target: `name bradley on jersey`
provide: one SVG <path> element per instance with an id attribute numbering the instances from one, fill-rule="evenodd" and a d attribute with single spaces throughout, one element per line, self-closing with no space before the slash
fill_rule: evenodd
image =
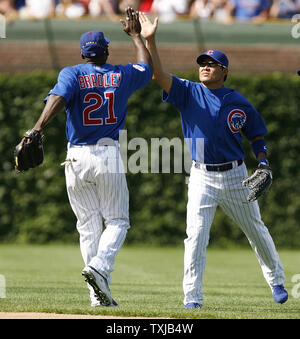
<path id="1" fill-rule="evenodd" d="M 121 78 L 121 74 L 117 73 L 97 74 L 92 74 L 94 73 L 87 75 L 82 75 L 78 76 L 78 80 L 79 84 L 81 90 L 90 88 L 99 87 L 101 88 L 106 87 L 119 87 L 120 85 Z"/>

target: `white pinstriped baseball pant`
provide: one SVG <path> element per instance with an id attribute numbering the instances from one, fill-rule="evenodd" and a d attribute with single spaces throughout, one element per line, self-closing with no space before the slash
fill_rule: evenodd
<path id="1" fill-rule="evenodd" d="M 80 248 L 84 263 L 93 267 L 105 276 L 110 284 L 111 281 L 111 274 L 117 253 L 118 253 L 125 239 L 127 231 L 130 227 L 129 220 L 129 196 L 124 168 L 120 155 L 117 142 L 110 146 L 104 146 L 100 141 L 98 144 L 81 146 L 68 145 L 67 157 L 65 171 L 67 191 L 71 207 L 77 218 L 77 227 L 80 237 Z M 106 227 L 103 232 L 103 220 Z M 91 290 L 91 298 L 93 293 Z"/>
<path id="2" fill-rule="evenodd" d="M 248 188 L 242 187 L 241 181 L 248 176 L 247 170 L 244 164 L 225 172 L 212 172 L 202 168 L 197 168 L 193 165 L 191 169 L 188 191 L 187 218 L 187 237 L 184 242 L 185 246 L 184 261 L 184 276 L 183 280 L 184 304 L 191 302 L 199 302 L 203 299 L 202 292 L 202 283 L 204 271 L 206 263 L 206 248 L 209 242 L 209 234 L 217 206 L 220 206 L 223 210 L 241 229 L 247 237 L 249 242 L 255 253 L 260 265 L 265 279 L 270 287 L 282 284 L 285 279 L 282 265 L 269 231 L 262 221 L 259 208 L 257 201 L 250 203 L 246 202 L 249 192 Z"/>

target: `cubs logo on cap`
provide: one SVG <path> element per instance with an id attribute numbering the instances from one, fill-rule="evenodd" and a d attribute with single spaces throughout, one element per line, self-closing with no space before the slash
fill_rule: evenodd
<path id="1" fill-rule="evenodd" d="M 239 109 L 234 109 L 228 114 L 227 121 L 228 125 L 230 129 L 233 133 L 237 133 L 241 130 L 245 123 L 247 118 L 245 112 Z"/>
<path id="2" fill-rule="evenodd" d="M 224 52 L 220 51 L 216 49 L 210 49 L 208 50 L 199 56 L 198 56 L 197 60 L 196 60 L 198 64 L 206 57 L 208 56 L 209 57 L 218 63 L 222 65 L 228 69 L 229 61 L 227 57 Z"/>
<path id="3" fill-rule="evenodd" d="M 90 31 L 81 35 L 80 42 L 81 54 L 86 57 L 88 57 L 88 58 L 102 55 L 105 51 L 110 41 L 109 39 L 105 37 L 103 33 L 99 31 Z"/>

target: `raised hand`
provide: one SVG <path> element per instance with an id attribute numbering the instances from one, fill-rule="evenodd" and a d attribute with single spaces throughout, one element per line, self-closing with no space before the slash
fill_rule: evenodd
<path id="1" fill-rule="evenodd" d="M 140 12 L 139 13 L 139 19 L 141 26 L 141 36 L 142 34 L 143 38 L 148 39 L 154 37 L 158 26 L 158 17 L 155 18 L 153 24 L 151 21 L 144 13 Z"/>
<path id="2" fill-rule="evenodd" d="M 134 11 L 134 9 L 130 7 L 127 7 L 126 10 L 126 20 L 120 20 L 121 24 L 122 22 L 124 32 L 128 34 L 130 36 L 136 36 L 140 34 L 141 32 L 141 25 L 139 19 L 139 13 L 138 11 Z"/>

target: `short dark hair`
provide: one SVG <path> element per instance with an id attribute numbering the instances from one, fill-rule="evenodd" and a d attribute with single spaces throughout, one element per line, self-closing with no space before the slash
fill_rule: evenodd
<path id="1" fill-rule="evenodd" d="M 102 64 L 106 63 L 107 59 L 109 55 L 108 47 L 107 47 L 102 55 L 93 57 L 86 57 L 82 55 L 82 58 L 85 59 L 89 60 L 93 63 L 97 63 Z"/>

